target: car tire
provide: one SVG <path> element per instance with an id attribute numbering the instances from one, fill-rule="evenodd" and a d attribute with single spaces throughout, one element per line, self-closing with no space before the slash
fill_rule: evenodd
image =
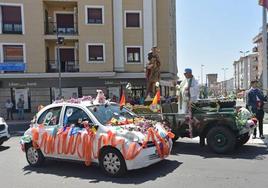
<path id="1" fill-rule="evenodd" d="M 236 139 L 236 147 L 238 148 L 242 146 L 247 143 L 250 138 L 250 135 L 246 134 L 244 135 L 243 136 Z"/>
<path id="2" fill-rule="evenodd" d="M 37 149 L 32 146 L 32 144 L 28 144 L 26 147 L 26 152 L 25 150 L 26 156 L 27 162 L 28 162 L 30 166 L 37 167 L 42 165 L 43 163 L 45 158 L 40 149 Z"/>
<path id="3" fill-rule="evenodd" d="M 209 147 L 212 151 L 216 153 L 223 154 L 230 152 L 234 150 L 236 144 L 236 140 L 235 136 L 231 131 L 231 130 L 226 127 L 221 126 L 217 126 L 212 128 L 208 131 L 207 138 L 207 143 Z"/>
<path id="4" fill-rule="evenodd" d="M 101 168 L 104 173 L 111 177 L 119 177 L 126 173 L 126 167 L 125 160 L 121 153 L 116 149 L 111 147 L 107 147 L 109 148 L 105 148 L 101 151 L 99 159 L 99 164 Z"/>
<path id="5" fill-rule="evenodd" d="M 0 146 L 5 142 L 2 142 L 4 141 L 0 142 Z"/>

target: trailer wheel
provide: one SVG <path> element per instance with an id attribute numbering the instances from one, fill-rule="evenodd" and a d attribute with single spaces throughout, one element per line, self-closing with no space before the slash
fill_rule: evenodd
<path id="1" fill-rule="evenodd" d="M 207 138 L 207 143 L 210 149 L 216 153 L 222 154 L 230 152 L 234 150 L 236 144 L 236 140 L 235 136 L 231 130 L 226 127 L 221 126 L 217 126 L 212 128 L 208 131 Z"/>

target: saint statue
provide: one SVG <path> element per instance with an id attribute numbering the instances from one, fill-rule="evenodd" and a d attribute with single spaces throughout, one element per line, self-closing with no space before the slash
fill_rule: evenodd
<path id="1" fill-rule="evenodd" d="M 147 98 L 145 99 L 151 98 L 155 93 L 155 83 L 160 81 L 160 67 L 161 65 L 159 55 L 160 50 L 155 46 L 151 50 L 148 54 L 148 63 L 146 66 L 146 75 L 147 87 L 146 94 Z"/>

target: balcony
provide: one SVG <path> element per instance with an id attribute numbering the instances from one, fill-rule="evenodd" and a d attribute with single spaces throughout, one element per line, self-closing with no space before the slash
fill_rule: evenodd
<path id="1" fill-rule="evenodd" d="M 22 34 L 22 24 L 14 24 L 6 23 L 2 23 L 2 33 L 5 34 Z"/>
<path id="2" fill-rule="evenodd" d="M 61 25 L 56 22 L 45 22 L 45 34 L 48 35 L 67 35 L 71 36 L 74 35 L 78 35 L 78 30 L 77 23 L 73 23 L 68 25 L 69 24 L 63 25 Z"/>
<path id="3" fill-rule="evenodd" d="M 60 61 L 61 67 L 61 72 L 79 72 L 79 61 Z M 47 60 L 47 73 L 55 73 L 59 71 L 58 66 L 58 64 L 56 60 Z"/>

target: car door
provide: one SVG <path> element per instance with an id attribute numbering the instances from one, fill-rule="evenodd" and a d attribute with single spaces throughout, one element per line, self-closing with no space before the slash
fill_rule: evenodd
<path id="1" fill-rule="evenodd" d="M 69 159 L 76 160 L 83 160 L 79 156 L 77 152 L 77 148 L 75 148 L 75 144 L 74 143 L 76 139 L 79 134 L 80 137 L 80 133 L 86 130 L 84 128 L 83 122 L 87 121 L 89 125 L 93 125 L 93 123 L 91 119 L 85 111 L 81 108 L 73 106 L 66 106 L 65 110 L 64 111 L 63 122 L 63 126 L 67 131 L 68 129 L 68 137 L 66 140 L 66 145 L 70 145 L 72 146 L 71 149 L 70 149 L 64 153 L 62 154 Z M 73 144 L 69 144 L 70 140 L 73 142 Z M 81 149 L 81 145 L 80 144 L 79 149 Z M 72 136 L 74 138 L 70 139 L 70 138 Z"/>
<path id="2" fill-rule="evenodd" d="M 43 139 L 43 147 L 41 147 L 42 152 L 45 156 L 50 154 L 46 151 L 45 150 L 47 142 L 44 141 L 46 138 L 47 137 L 43 136 L 45 134 L 50 135 L 54 135 L 55 137 L 56 129 L 57 131 L 59 127 L 61 127 L 60 119 L 62 110 L 62 106 L 55 106 L 57 107 L 53 107 L 49 108 L 46 110 L 38 117 L 37 122 L 38 125 L 43 125 L 44 130 L 40 131 L 39 134 L 40 134 L 39 136 L 41 139 L 41 144 Z M 56 152 L 51 152 L 50 155 L 52 155 L 52 156 L 56 154 Z"/>

